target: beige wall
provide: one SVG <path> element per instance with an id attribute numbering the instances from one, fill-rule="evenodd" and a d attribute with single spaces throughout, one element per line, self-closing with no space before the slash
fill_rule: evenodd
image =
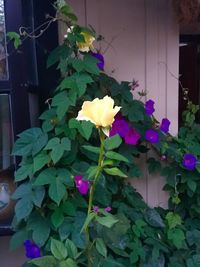
<path id="1" fill-rule="evenodd" d="M 96 29 L 97 33 L 103 35 L 107 43 L 102 43 L 101 48 L 102 53 L 111 41 L 113 42 L 105 54 L 106 65 L 105 72 L 120 80 L 126 80 L 131 81 L 133 78 L 139 81 L 139 91 L 144 90 L 148 93 L 147 98 L 154 98 L 156 111 L 155 115 L 160 121 L 164 116 L 171 120 L 171 133 L 176 135 L 178 126 L 178 80 L 175 78 L 178 77 L 179 45 L 179 29 L 172 9 L 170 0 L 72 0 L 69 1 L 78 15 L 81 24 L 90 24 Z M 164 182 L 163 177 L 151 176 L 147 173 L 145 163 L 141 162 L 142 168 L 145 174 L 145 178 L 134 181 L 134 184 L 142 195 L 149 205 L 154 206 L 160 205 L 164 207 L 167 205 L 167 195 L 162 189 Z M 61 29 L 61 39 L 65 32 Z"/>
<path id="2" fill-rule="evenodd" d="M 10 238 L 8 237 L 0 237 L 0 267 L 21 267 L 22 263 L 25 261 L 24 252 L 23 248 L 19 249 L 20 250 L 13 251 L 11 252 L 9 248 L 9 242 Z"/>
<path id="3" fill-rule="evenodd" d="M 170 4 L 170 0 L 70 0 L 80 19 L 80 24 L 91 24 L 96 29 L 98 34 L 102 34 L 108 43 L 113 39 L 112 44 L 105 54 L 106 64 L 106 72 L 112 75 L 119 80 L 127 80 L 131 81 L 133 78 L 139 81 L 139 90 L 147 90 L 148 94 L 148 98 L 153 98 L 156 103 L 156 116 L 159 120 L 163 117 L 168 117 L 172 122 L 171 132 L 175 134 L 177 132 L 178 112 L 178 82 L 173 76 L 178 77 L 178 44 L 179 34 L 177 25 L 174 19 Z M 134 182 L 138 189 L 143 195 L 146 201 L 152 206 L 159 205 L 166 206 L 167 195 L 162 192 L 163 180 L 161 177 L 151 177 L 145 170 L 145 176 L 142 180 Z M 9 238 L 5 237 L 0 237 L 0 267 L 20 267 L 20 263 L 23 262 L 23 250 L 16 252 L 8 252 L 9 248 L 8 244 Z M 103 44 L 101 48 L 103 52 L 107 44 Z M 61 36 L 65 35 L 62 28 Z M 143 162 L 143 171 L 146 168 Z"/>

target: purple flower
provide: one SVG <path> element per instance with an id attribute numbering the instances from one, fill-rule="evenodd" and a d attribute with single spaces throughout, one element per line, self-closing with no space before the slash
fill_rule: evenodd
<path id="1" fill-rule="evenodd" d="M 104 209 L 106 212 L 111 212 L 112 210 L 113 209 L 109 206 Z"/>
<path id="2" fill-rule="evenodd" d="M 146 114 L 150 116 L 151 115 L 153 114 L 155 110 L 154 107 L 154 101 L 150 99 L 151 100 L 146 101 L 145 106 L 145 110 Z"/>
<path id="3" fill-rule="evenodd" d="M 77 182 L 83 179 L 83 176 L 79 175 L 78 175 L 74 177 L 75 181 Z"/>
<path id="4" fill-rule="evenodd" d="M 167 159 L 166 155 L 162 155 L 160 158 L 161 161 L 165 161 Z"/>
<path id="5" fill-rule="evenodd" d="M 140 135 L 134 128 L 130 128 L 126 134 L 124 140 L 125 138 L 125 143 L 127 144 L 136 145 L 139 139 L 140 139 Z"/>
<path id="6" fill-rule="evenodd" d="M 112 127 L 109 134 L 110 137 L 115 135 L 118 134 L 122 137 L 126 137 L 125 136 L 129 130 L 129 125 L 127 121 L 122 117 L 119 116 L 121 115 L 117 115 L 116 117 L 115 115 L 115 119 L 112 125 Z"/>
<path id="7" fill-rule="evenodd" d="M 148 129 L 145 134 L 145 139 L 151 143 L 154 144 L 159 142 L 159 135 L 156 131 L 152 129 Z"/>
<path id="8" fill-rule="evenodd" d="M 91 55 L 97 59 L 98 59 L 99 63 L 98 61 L 97 65 L 100 70 L 104 70 L 104 65 L 105 63 L 103 55 L 101 53 L 97 53 L 91 52 Z"/>
<path id="9" fill-rule="evenodd" d="M 197 164 L 197 159 L 195 155 L 188 153 L 186 153 L 183 158 L 182 165 L 188 170 L 194 170 Z"/>
<path id="10" fill-rule="evenodd" d="M 76 187 L 82 195 L 86 195 L 88 192 L 90 184 L 89 181 L 85 180 L 83 180 L 83 176 L 75 176 L 74 179 L 75 179 Z"/>
<path id="11" fill-rule="evenodd" d="M 163 118 L 160 126 L 160 130 L 165 133 L 168 133 L 170 124 L 171 123 L 167 118 Z"/>
<path id="12" fill-rule="evenodd" d="M 41 257 L 41 255 L 40 248 L 30 240 L 26 240 L 24 243 L 24 245 L 26 252 L 26 257 L 31 258 L 31 259 Z"/>
<path id="13" fill-rule="evenodd" d="M 99 207 L 97 206 L 93 206 L 93 212 L 98 213 L 99 211 Z"/>

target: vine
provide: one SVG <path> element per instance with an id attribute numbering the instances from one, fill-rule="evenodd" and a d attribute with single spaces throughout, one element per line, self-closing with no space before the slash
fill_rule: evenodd
<path id="1" fill-rule="evenodd" d="M 200 108 L 188 101 L 187 109 L 184 114 L 185 123 L 176 138 L 170 135 L 170 121 L 165 117 L 160 124 L 154 117 L 154 101 L 150 98 L 145 104 L 133 98 L 132 92 L 138 83 L 118 82 L 104 72 L 104 56 L 94 51 L 93 45 L 96 35 L 93 29 L 79 26 L 71 8 L 62 0 L 56 6 L 59 17 L 66 22 L 68 32 L 63 44 L 56 48 L 49 56 L 48 67 L 56 64 L 61 73 L 61 80 L 51 98 L 47 100 L 48 109 L 41 114 L 41 128 L 32 128 L 22 132 L 13 147 L 13 154 L 23 158 L 15 174 L 15 182 L 20 183 L 12 197 L 17 201 L 13 226 L 16 232 L 12 238 L 10 245 L 14 248 L 24 243 L 28 260 L 22 267 L 44 266 L 63 267 L 87 266 L 112 267 L 118 266 L 162 267 L 192 267 L 199 266 L 200 206 L 199 158 L 200 154 L 200 125 L 195 122 L 195 115 Z M 127 182 L 127 177 L 140 177 L 142 172 L 135 162 L 141 154 L 147 152 L 152 148 L 157 151 L 160 160 L 149 158 L 147 162 L 150 173 L 158 172 L 167 178 L 164 188 L 170 195 L 168 209 L 150 208 L 135 189 Z"/>

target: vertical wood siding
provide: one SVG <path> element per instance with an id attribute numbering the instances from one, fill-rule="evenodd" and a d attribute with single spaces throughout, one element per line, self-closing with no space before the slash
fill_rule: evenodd
<path id="1" fill-rule="evenodd" d="M 171 120 L 171 133 L 176 135 L 178 126 L 178 80 L 174 77 L 178 77 L 179 45 L 179 31 L 171 5 L 171 0 L 72 0 L 69 1 L 78 15 L 80 23 L 93 26 L 97 32 L 105 37 L 106 42 L 102 44 L 101 51 L 103 52 L 106 48 L 108 43 L 112 42 L 109 48 L 105 54 L 106 64 L 105 71 L 114 77 L 118 80 L 126 80 L 131 81 L 133 78 L 139 81 L 139 91 L 144 90 L 148 92 L 147 99 L 154 98 L 156 111 L 155 115 L 160 121 L 164 116 Z M 163 207 L 167 205 L 167 194 L 161 190 L 164 183 L 164 179 L 157 175 L 149 175 L 143 160 L 140 163 L 144 173 L 144 177 L 133 181 L 134 185 L 143 196 L 150 206 L 162 205 Z M 61 39 L 64 33 L 61 28 Z"/>

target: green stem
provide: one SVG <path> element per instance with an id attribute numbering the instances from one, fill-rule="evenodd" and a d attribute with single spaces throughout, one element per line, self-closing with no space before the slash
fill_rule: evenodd
<path id="1" fill-rule="evenodd" d="M 101 128 L 99 129 L 100 143 L 101 141 L 100 147 L 100 151 L 99 155 L 97 171 L 95 175 L 93 183 L 90 188 L 89 197 L 88 211 L 88 215 L 91 213 L 93 204 L 93 199 L 94 193 L 98 180 L 99 177 L 102 171 L 103 164 L 104 150 L 104 146 L 105 136 Z M 91 249 L 90 243 L 89 232 L 88 225 L 85 230 L 87 238 L 87 251 L 88 265 L 86 266 L 90 267 L 92 266 Z"/>
<path id="2" fill-rule="evenodd" d="M 100 147 L 100 152 L 99 157 L 97 170 L 96 174 L 94 178 L 94 181 L 91 187 L 90 186 L 89 200 L 88 211 L 88 215 L 91 212 L 92 208 L 93 201 L 93 197 L 97 182 L 100 174 L 101 174 L 103 165 L 103 160 L 104 148 L 104 144 L 105 136 L 101 129 L 100 128 L 99 132 L 101 144 Z"/>

